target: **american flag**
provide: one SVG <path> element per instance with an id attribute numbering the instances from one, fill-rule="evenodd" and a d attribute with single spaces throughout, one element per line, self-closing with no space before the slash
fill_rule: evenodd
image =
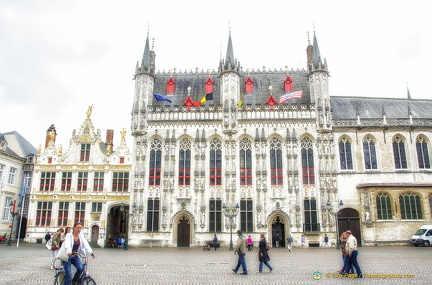
<path id="1" fill-rule="evenodd" d="M 298 91 L 296 91 L 294 92 L 288 93 L 284 95 L 279 98 L 279 104 L 281 104 L 288 100 L 294 98 L 298 98 L 299 100 L 302 96 L 302 90 Z"/>

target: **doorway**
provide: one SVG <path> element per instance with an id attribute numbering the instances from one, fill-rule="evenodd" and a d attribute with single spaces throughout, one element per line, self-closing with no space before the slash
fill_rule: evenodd
<path id="1" fill-rule="evenodd" d="M 273 220 L 272 225 L 272 246 L 275 247 L 276 247 L 276 239 L 279 238 L 279 247 L 285 247 L 285 223 L 283 219 L 279 216 L 278 216 Z"/>
<path id="2" fill-rule="evenodd" d="M 90 242 L 92 246 L 97 246 L 97 243 L 99 235 L 99 227 L 97 225 L 93 225 L 95 226 L 92 226 L 91 231 L 91 240 Z"/>
<path id="3" fill-rule="evenodd" d="M 185 216 L 182 216 L 179 220 L 178 224 L 177 237 L 177 246 L 180 247 L 190 247 L 190 223 L 189 219 Z"/>
<path id="4" fill-rule="evenodd" d="M 342 232 L 349 230 L 351 231 L 353 236 L 356 237 L 358 246 L 361 246 L 361 241 L 360 220 L 359 213 L 355 210 L 350 208 L 346 208 L 341 210 L 340 210 L 338 218 L 338 236 L 340 236 Z"/>

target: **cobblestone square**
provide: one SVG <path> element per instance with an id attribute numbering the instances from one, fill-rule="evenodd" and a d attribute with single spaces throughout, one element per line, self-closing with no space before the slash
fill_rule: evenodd
<path id="1" fill-rule="evenodd" d="M 245 284 L 374 284 L 382 283 L 391 284 L 423 284 L 430 283 L 430 269 L 432 265 L 431 251 L 432 247 L 396 246 L 392 247 L 365 247 L 359 248 L 359 262 L 363 272 L 367 274 L 414 274 L 409 278 L 381 278 L 376 275 L 361 279 L 344 277 L 339 279 L 335 274 L 342 266 L 340 250 L 319 248 L 295 248 L 290 252 L 284 248 L 272 248 L 269 253 L 271 258 L 270 264 L 275 268 L 270 274 L 266 267 L 263 273 L 257 273 L 258 267 L 257 248 L 247 253 L 246 258 L 249 274 L 245 276 L 233 273 L 231 269 L 236 265 L 237 258 L 227 247 L 223 247 L 219 250 L 203 251 L 201 247 L 187 248 L 131 248 L 127 250 L 106 248 L 94 248 L 96 258 L 90 261 L 89 269 L 92 276 L 98 284 Z M 0 284 L 53 284 L 54 271 L 49 269 L 50 258 L 51 254 L 43 244 L 31 244 L 23 243 L 17 248 L 15 242 L 9 247 L 4 242 L 0 246 L 0 252 L 2 259 L 0 269 Z M 321 272 L 321 279 L 314 280 L 314 272 Z"/>

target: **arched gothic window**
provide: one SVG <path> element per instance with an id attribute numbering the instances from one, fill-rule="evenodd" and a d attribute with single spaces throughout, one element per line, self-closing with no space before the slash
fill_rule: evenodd
<path id="1" fill-rule="evenodd" d="M 243 138 L 240 142 L 240 185 L 252 185 L 252 156 L 251 143 L 249 139 L 245 138 Z"/>
<path id="2" fill-rule="evenodd" d="M 378 220 L 391 220 L 392 218 L 392 210 L 390 197 L 387 193 L 381 192 L 380 194 L 379 192 L 376 198 L 376 202 L 377 214 Z"/>
<path id="3" fill-rule="evenodd" d="M 292 91 L 292 82 L 291 78 L 287 76 L 284 82 L 284 87 L 285 93 L 288 93 Z"/>
<path id="4" fill-rule="evenodd" d="M 398 169 L 407 169 L 407 164 L 405 148 L 403 139 L 399 136 L 395 136 L 393 140 L 393 151 L 395 164 L 395 168 Z"/>
<path id="5" fill-rule="evenodd" d="M 412 193 L 404 193 L 399 196 L 400 207 L 401 211 L 401 219 L 403 220 L 416 219 L 423 219 L 422 212 L 420 198 L 420 196 L 416 194 Z"/>
<path id="6" fill-rule="evenodd" d="M 150 153 L 149 166 L 149 186 L 160 186 L 161 174 L 161 160 L 162 144 L 160 140 L 158 139 L 154 139 L 151 143 Z"/>
<path id="7" fill-rule="evenodd" d="M 206 94 L 214 92 L 213 91 L 214 87 L 214 83 L 210 77 L 209 77 L 206 82 L 205 88 L 205 92 Z"/>
<path id="8" fill-rule="evenodd" d="M 190 185 L 191 175 L 190 177 L 191 167 L 191 143 L 188 139 L 184 138 L 180 141 L 179 148 L 179 169 L 178 180 L 179 186 L 186 186 Z"/>
<path id="9" fill-rule="evenodd" d="M 342 138 L 339 142 L 340 165 L 340 166 L 342 170 L 348 170 L 353 169 L 352 155 L 351 148 L 351 144 L 347 137 L 342 137 Z"/>
<path id="10" fill-rule="evenodd" d="M 377 169 L 377 160 L 375 147 L 375 143 L 373 138 L 369 136 L 367 136 L 363 142 L 363 148 L 365 164 L 365 169 Z"/>
<path id="11" fill-rule="evenodd" d="M 430 161 L 428 148 L 428 144 L 424 136 L 419 136 L 416 141 L 416 148 L 417 152 L 418 164 L 420 169 L 430 169 Z"/>
<path id="12" fill-rule="evenodd" d="M 314 173 L 314 167 L 313 150 L 313 146 L 312 141 L 310 138 L 306 137 L 301 142 L 302 167 L 303 185 L 313 185 L 315 184 Z"/>
<path id="13" fill-rule="evenodd" d="M 167 83 L 166 87 L 167 91 L 167 94 L 174 94 L 175 92 L 175 83 L 172 77 L 171 76 Z"/>
<path id="14" fill-rule="evenodd" d="M 282 161 L 282 145 L 279 139 L 273 137 L 270 143 L 270 157 L 271 179 L 271 185 L 283 185 L 283 177 L 282 172 L 283 174 Z"/>
<path id="15" fill-rule="evenodd" d="M 216 185 L 222 185 L 222 144 L 220 140 L 216 138 L 215 138 L 211 140 L 210 145 L 210 167 L 209 165 L 210 171 L 210 184 L 211 186 Z"/>
<path id="16" fill-rule="evenodd" d="M 245 90 L 246 94 L 251 93 L 253 93 L 253 80 L 249 77 L 248 77 L 245 83 Z"/>

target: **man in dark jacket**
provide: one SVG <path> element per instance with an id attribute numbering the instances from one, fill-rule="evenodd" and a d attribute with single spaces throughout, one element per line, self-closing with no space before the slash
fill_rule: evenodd
<path id="1" fill-rule="evenodd" d="M 49 239 L 50 241 L 51 237 L 51 235 L 48 231 L 47 234 L 46 233 L 45 238 L 45 239 L 47 243 Z"/>

